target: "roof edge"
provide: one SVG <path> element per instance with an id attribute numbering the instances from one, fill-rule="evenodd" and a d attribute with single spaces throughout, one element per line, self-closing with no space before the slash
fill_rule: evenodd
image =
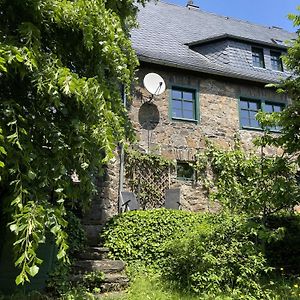
<path id="1" fill-rule="evenodd" d="M 173 67 L 178 69 L 192 71 L 205 74 L 211 74 L 211 75 L 235 79 L 238 79 L 248 81 L 255 83 L 266 84 L 275 83 L 273 84 L 280 83 L 280 80 L 273 80 L 273 81 L 245 75 L 237 73 L 227 73 L 220 71 L 212 69 L 208 69 L 208 67 L 206 70 L 202 69 L 202 70 L 196 67 L 189 65 L 181 66 L 181 65 L 174 62 L 165 60 L 157 59 L 147 56 L 138 54 L 138 57 L 140 61 L 147 63 L 151 63 L 163 66 Z"/>
<path id="2" fill-rule="evenodd" d="M 288 46 L 282 45 L 264 41 L 247 38 L 242 37 L 234 35 L 228 34 L 221 34 L 223 35 L 219 35 L 204 39 L 190 42 L 184 44 L 190 47 L 200 45 L 208 44 L 215 41 L 226 39 L 230 39 L 239 41 L 243 41 L 256 44 L 267 46 L 269 46 L 273 48 L 284 49 L 284 50 L 288 49 Z"/>

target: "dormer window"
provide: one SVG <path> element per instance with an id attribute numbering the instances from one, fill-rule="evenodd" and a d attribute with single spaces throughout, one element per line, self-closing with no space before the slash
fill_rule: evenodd
<path id="1" fill-rule="evenodd" d="M 252 58 L 253 66 L 256 67 L 265 68 L 264 57 L 263 49 L 261 48 L 252 47 Z"/>
<path id="2" fill-rule="evenodd" d="M 281 57 L 281 53 L 276 51 L 270 51 L 271 61 L 271 65 L 273 70 L 280 71 L 282 72 L 283 71 L 283 67 Z"/>

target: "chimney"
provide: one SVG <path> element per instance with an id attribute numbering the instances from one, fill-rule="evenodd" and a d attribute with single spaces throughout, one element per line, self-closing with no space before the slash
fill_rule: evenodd
<path id="1" fill-rule="evenodd" d="M 193 2 L 193 0 L 188 0 L 187 4 L 186 5 L 187 8 L 190 9 L 199 9 L 199 6 L 195 5 Z"/>

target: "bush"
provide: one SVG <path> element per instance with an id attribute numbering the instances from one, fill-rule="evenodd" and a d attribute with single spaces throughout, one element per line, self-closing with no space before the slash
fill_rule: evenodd
<path id="1" fill-rule="evenodd" d="M 259 283 L 263 275 L 271 269 L 266 266 L 266 261 L 258 245 L 254 242 L 253 227 L 245 218 L 238 216 L 228 216 L 221 214 L 219 215 L 207 216 L 198 227 L 198 228 L 188 235 L 178 238 L 169 244 L 169 260 L 166 261 L 167 265 L 164 272 L 166 277 L 178 285 L 179 289 L 187 289 L 197 293 L 209 292 L 214 293 L 236 294 L 242 292 L 260 299 L 265 299 L 265 295 L 263 295 L 262 288 Z"/>
<path id="2" fill-rule="evenodd" d="M 137 261 L 141 261 L 146 264 L 162 265 L 165 258 L 165 244 L 176 236 L 182 236 L 186 234 L 187 230 L 192 228 L 202 220 L 204 214 L 200 214 L 178 210 L 156 209 L 155 210 L 139 211 L 133 211 L 124 213 L 115 217 L 108 222 L 102 234 L 104 241 L 104 245 L 109 248 L 115 258 L 122 259 L 128 262 Z"/>

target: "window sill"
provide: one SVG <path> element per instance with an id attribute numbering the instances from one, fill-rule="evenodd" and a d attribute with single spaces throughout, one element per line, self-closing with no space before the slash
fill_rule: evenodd
<path id="1" fill-rule="evenodd" d="M 265 131 L 261 128 L 253 127 L 242 126 L 241 129 L 242 130 L 255 131 L 262 132 Z M 280 134 L 282 132 L 278 130 L 269 130 L 269 132 L 274 133 Z"/>
<path id="2" fill-rule="evenodd" d="M 260 67 L 252 65 L 254 68 L 260 69 L 267 70 L 266 67 Z"/>
<path id="3" fill-rule="evenodd" d="M 172 117 L 171 120 L 174 121 L 188 122 L 193 123 L 197 123 L 198 125 L 199 121 L 200 120 L 192 119 L 180 118 Z"/>

